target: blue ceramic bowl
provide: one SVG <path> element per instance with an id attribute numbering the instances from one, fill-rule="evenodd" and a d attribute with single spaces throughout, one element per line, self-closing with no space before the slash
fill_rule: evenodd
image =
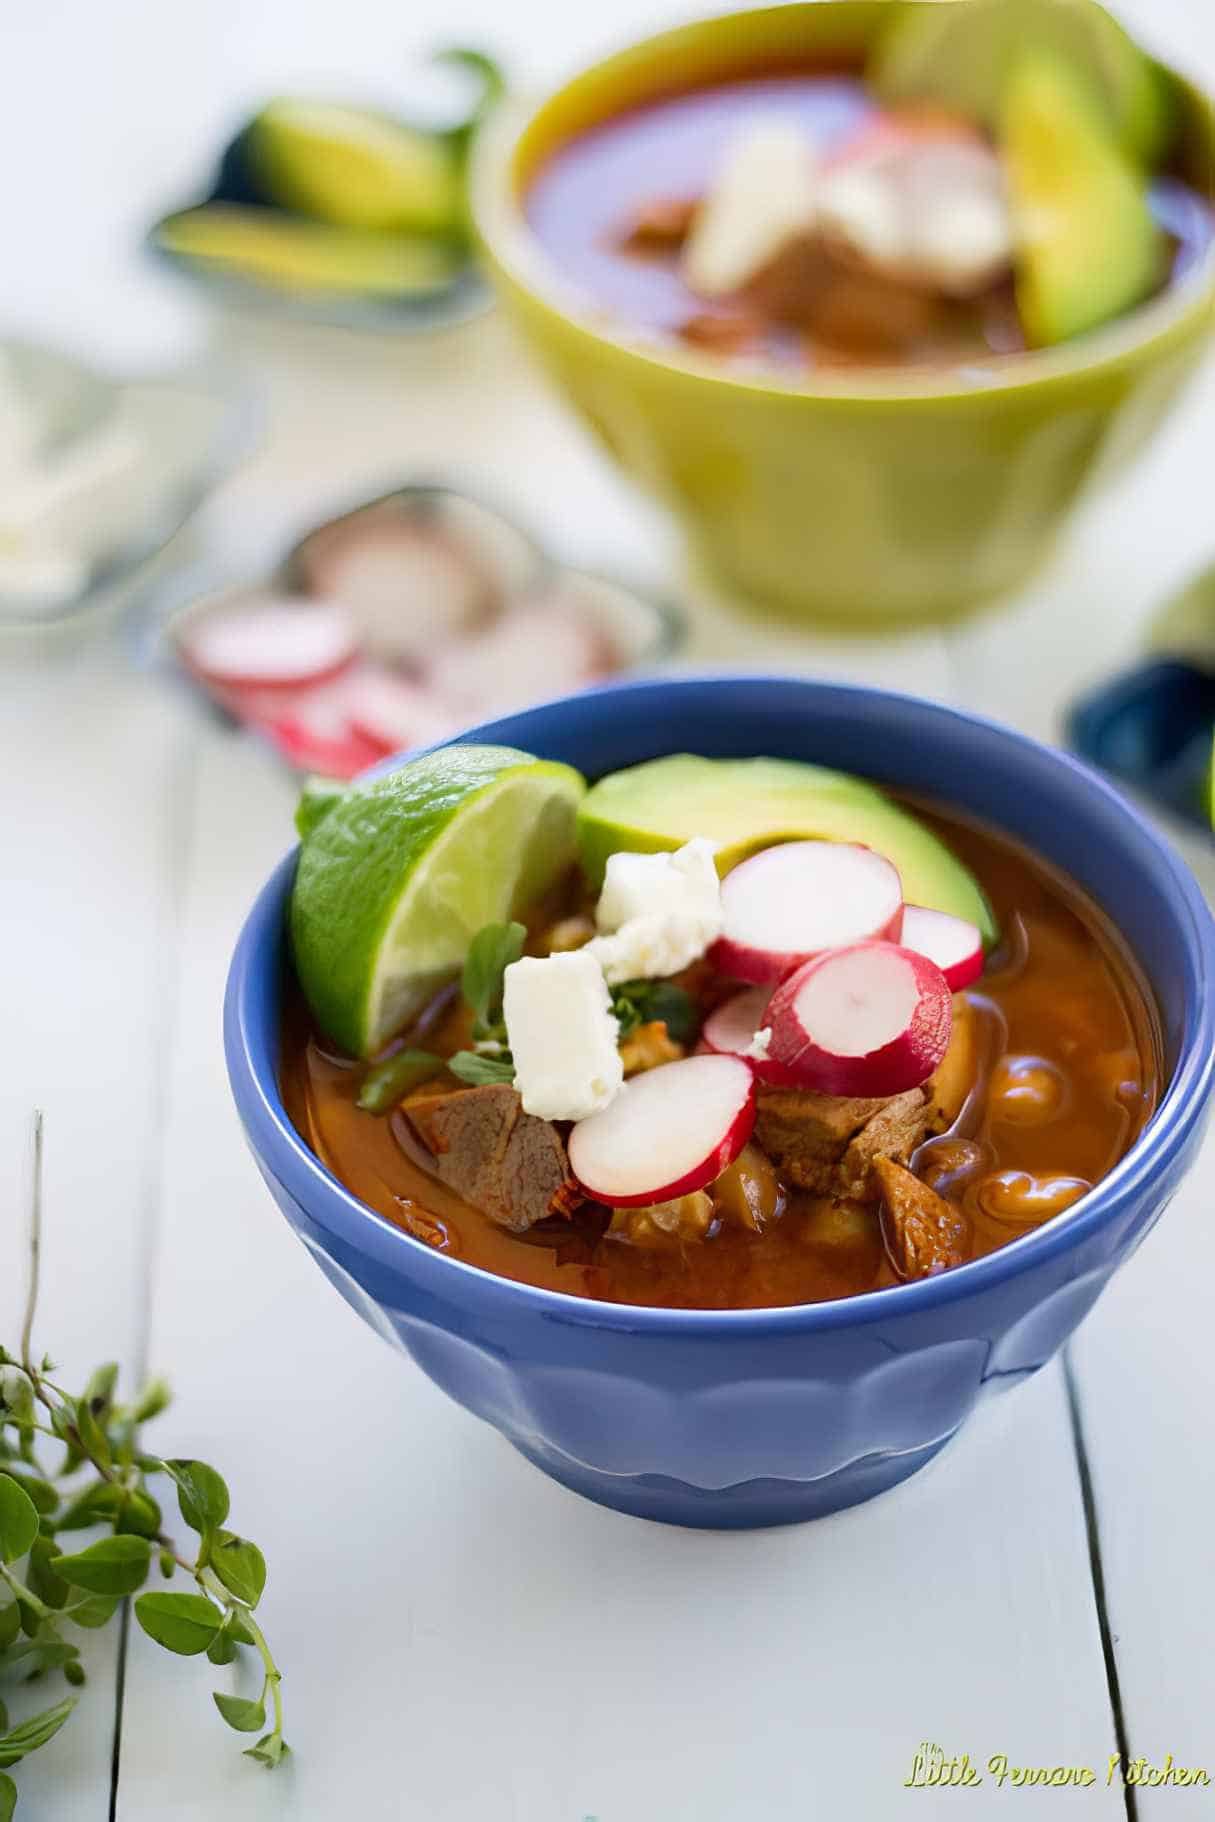
<path id="1" fill-rule="evenodd" d="M 934 1279 L 821 1305 L 738 1312 L 668 1311 L 592 1302 L 513 1283 L 433 1252 L 367 1209 L 308 1150 L 286 1115 L 277 1085 L 279 997 L 287 957 L 283 926 L 295 855 L 280 864 L 253 907 L 232 963 L 225 1010 L 226 1057 L 237 1104 L 262 1175 L 292 1226 L 347 1302 L 460 1403 L 498 1428 L 526 1457 L 568 1487 L 626 1513 L 688 1525 L 742 1528 L 807 1519 L 855 1504 L 907 1478 L 945 1446 L 981 1399 L 1021 1382 L 1053 1357 L 1163 1211 L 1196 1153 L 1215 1079 L 1215 926 L 1189 870 L 1121 797 L 1081 764 L 1000 727 L 937 705 L 882 692 L 782 678 L 741 677 L 621 683 L 502 719 L 463 737 L 510 743 L 597 774 L 678 749 L 717 755 L 771 754 L 828 763 L 942 801 L 1009 833 L 1077 879 L 1119 925 L 1157 996 L 1167 1056 L 1168 1086 L 1159 1111 L 1130 1153 L 1073 1211 L 994 1254 Z"/>

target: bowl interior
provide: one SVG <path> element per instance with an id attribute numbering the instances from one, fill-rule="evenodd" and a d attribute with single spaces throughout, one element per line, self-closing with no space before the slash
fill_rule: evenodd
<path id="1" fill-rule="evenodd" d="M 953 1273 L 839 1303 L 747 1312 L 668 1312 L 601 1304 L 515 1284 L 438 1256 L 365 1210 L 309 1151 L 286 1115 L 277 1084 L 279 998 L 285 953 L 283 914 L 295 863 L 292 854 L 277 869 L 250 916 L 233 964 L 225 1018 L 229 1066 L 238 1103 L 266 1174 L 282 1182 L 324 1230 L 409 1276 L 458 1273 L 466 1295 L 566 1310 L 568 1319 L 632 1328 L 847 1325 L 895 1299 L 910 1307 L 947 1301 L 1018 1270 L 1016 1262 L 1055 1253 L 1136 1194 L 1146 1194 L 1201 1120 L 1215 1079 L 1215 927 L 1195 879 L 1176 854 L 1115 791 L 1079 762 L 989 722 L 925 701 L 850 686 L 760 675 L 619 682 L 485 724 L 460 738 L 507 743 L 578 767 L 591 776 L 682 749 L 720 757 L 765 754 L 819 762 L 855 771 L 989 824 L 1023 842 L 1084 887 L 1119 928 L 1146 976 L 1160 1013 L 1169 1080 L 1161 1106 L 1127 1157 L 1072 1213 Z M 383 774 L 403 762 L 395 758 L 376 770 Z"/>
<path id="2" fill-rule="evenodd" d="M 1215 930 L 1196 883 L 1184 864 L 1129 805 L 1084 765 L 997 725 L 922 701 L 866 689 L 758 676 L 646 682 L 602 689 L 497 720 L 462 738 L 499 741 L 573 764 L 590 777 L 683 749 L 716 757 L 767 755 L 813 761 L 867 776 L 895 790 L 930 799 L 1013 836 L 1082 886 L 1117 926 L 1145 975 L 1158 1005 L 1169 1072 L 1196 1038 L 1200 1017 L 1210 1017 L 1210 944 Z M 1192 968 L 1181 965 L 1189 937 Z"/>
<path id="3" fill-rule="evenodd" d="M 698 19 L 637 43 L 582 71 L 520 117 L 506 117 L 486 137 L 473 171 L 473 211 L 491 257 L 511 279 L 555 306 L 563 316 L 607 341 L 628 346 L 650 361 L 733 385 L 835 397 L 950 391 L 950 381 L 894 368 L 818 377 L 744 374 L 726 362 L 685 349 L 635 341 L 628 324 L 613 322 L 563 274 L 528 226 L 524 202 L 533 175 L 556 150 L 581 133 L 657 98 L 729 78 L 812 64 L 825 70 L 856 68 L 897 9 L 916 0 L 793 0 L 784 4 Z M 1059 348 L 1034 351 L 994 365 L 980 380 L 971 377 L 965 390 L 978 393 L 1082 368 L 1146 341 L 1199 309 L 1215 304 L 1215 251 L 1212 247 L 1198 265 L 1154 300 L 1104 328 Z M 1180 123 L 1170 169 L 1215 206 L 1215 103 L 1176 71 L 1166 70 Z M 919 0 L 919 4 L 948 4 L 952 0 Z"/>

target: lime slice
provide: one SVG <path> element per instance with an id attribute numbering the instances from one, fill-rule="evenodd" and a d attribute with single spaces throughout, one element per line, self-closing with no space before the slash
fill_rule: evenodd
<path id="1" fill-rule="evenodd" d="M 1009 76 L 1017 56 L 1029 50 L 1071 64 L 1089 75 L 1100 95 L 1122 149 L 1146 165 L 1156 164 L 1166 148 L 1171 128 L 1171 100 L 1164 74 L 1096 0 L 930 0 L 902 11 L 878 41 L 866 73 L 878 97 L 889 102 L 934 102 L 954 107 L 994 131 L 998 126 Z"/>
<path id="2" fill-rule="evenodd" d="M 355 1055 L 373 1055 L 461 968 L 472 936 L 487 923 L 505 921 L 528 906 L 571 864 L 575 854 L 575 815 L 586 786 L 578 771 L 504 746 L 454 746 L 429 754 L 339 798 L 304 837 L 292 898 L 289 924 L 300 982 L 319 1023 L 340 1044 Z"/>
<path id="3" fill-rule="evenodd" d="M 342 781 L 313 774 L 306 779 L 302 787 L 294 818 L 296 829 L 301 839 L 306 838 L 335 804 L 348 793 L 349 786 Z"/>
<path id="4" fill-rule="evenodd" d="M 447 243 L 402 235 L 341 228 L 280 214 L 268 208 L 216 203 L 204 205 L 164 219 L 153 232 L 156 244 L 175 256 L 283 290 L 386 296 L 426 294 L 440 290 L 452 282 L 463 263 Z"/>
<path id="5" fill-rule="evenodd" d="M 372 112 L 330 103 L 285 99 L 270 103 L 249 125 L 246 148 L 250 166 L 269 201 L 333 225 L 368 230 L 401 229 L 424 233 L 457 232 L 462 223 L 462 192 L 457 160 L 444 140 Z"/>

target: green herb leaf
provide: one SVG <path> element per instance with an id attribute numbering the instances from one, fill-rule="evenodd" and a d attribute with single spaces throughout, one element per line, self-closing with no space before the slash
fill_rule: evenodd
<path id="1" fill-rule="evenodd" d="M 230 1628 L 224 1628 L 216 1637 L 207 1648 L 206 1655 L 213 1664 L 222 1666 L 232 1663 L 237 1658 L 237 1647 L 230 1634 Z"/>
<path id="2" fill-rule="evenodd" d="M 486 53 L 467 47 L 452 47 L 436 53 L 432 61 L 441 65 L 445 64 L 468 69 L 480 81 L 480 90 L 465 119 L 449 128 L 447 136 L 458 154 L 464 155 L 480 123 L 505 92 L 505 78 L 500 65 Z"/>
<path id="3" fill-rule="evenodd" d="M 253 1635 L 241 1618 L 239 1611 L 234 1609 L 230 1613 L 226 1629 L 227 1633 L 236 1643 L 246 1646 L 255 1646 L 256 1642 Z"/>
<path id="4" fill-rule="evenodd" d="M 168 1382 L 161 1378 L 154 1378 L 145 1385 L 131 1408 L 131 1418 L 137 1425 L 148 1421 L 161 1413 L 170 1404 L 172 1395 Z"/>
<path id="5" fill-rule="evenodd" d="M 221 1476 L 210 1466 L 200 1461 L 177 1458 L 161 1464 L 177 1485 L 179 1506 L 184 1523 L 201 1535 L 223 1524 L 228 1515 L 230 1501 L 227 1487 Z"/>
<path id="6" fill-rule="evenodd" d="M 154 1540 L 161 1529 L 162 1517 L 159 1505 L 145 1492 L 137 1488 L 123 1490 L 118 1502 L 114 1517 L 115 1530 L 122 1535 L 128 1533 Z"/>
<path id="7" fill-rule="evenodd" d="M 527 930 L 522 923 L 487 924 L 475 935 L 469 948 L 463 971 L 462 992 L 478 1024 L 486 1026 L 496 1023 L 501 1015 L 503 979 L 506 968 L 521 957 Z"/>
<path id="8" fill-rule="evenodd" d="M 265 1725 L 265 1710 L 264 1701 L 251 1701 L 216 1691 L 213 1695 L 213 1700 L 226 1723 L 235 1730 L 241 1732 L 256 1732 Z"/>
<path id="9" fill-rule="evenodd" d="M 513 1083 L 515 1076 L 515 1067 L 512 1060 L 484 1055 L 468 1050 L 461 1050 L 448 1059 L 447 1067 L 462 1080 L 473 1085 L 482 1085 L 496 1083 Z"/>
<path id="10" fill-rule="evenodd" d="M 132 1535 L 115 1535 L 100 1540 L 78 1554 L 52 1557 L 50 1565 L 52 1571 L 74 1586 L 96 1594 L 121 1596 L 133 1593 L 146 1579 L 150 1563 L 150 1543 L 146 1538 Z"/>
<path id="11" fill-rule="evenodd" d="M 26 1580 L 31 1592 L 52 1609 L 61 1609 L 66 1605 L 70 1595 L 69 1585 L 50 1566 L 59 1551 L 51 1537 L 39 1536 L 31 1547 L 26 1575 Z"/>
<path id="12" fill-rule="evenodd" d="M 414 1087 L 436 1075 L 443 1067 L 443 1060 L 426 1051 L 406 1049 L 398 1052 L 369 1068 L 364 1078 L 357 1102 L 360 1109 L 376 1114 L 388 1112 Z"/>
<path id="13" fill-rule="evenodd" d="M 121 1495 L 121 1489 L 112 1483 L 101 1481 L 86 1487 L 67 1507 L 55 1527 L 60 1532 L 88 1528 L 97 1523 L 113 1521 Z"/>
<path id="14" fill-rule="evenodd" d="M 100 1393 L 93 1399 L 87 1394 L 75 1401 L 72 1413 L 72 1419 L 86 1457 L 102 1469 L 108 1469 L 112 1464 L 112 1453 L 109 1440 L 104 1431 L 95 1410 L 95 1406 L 103 1412 L 109 1408 Z"/>
<path id="15" fill-rule="evenodd" d="M 24 1640 L 0 1653 L 0 1668 L 16 1677 L 30 1680 L 48 1670 L 59 1669 L 80 1656 L 77 1646 L 48 1632 Z"/>
<path id="16" fill-rule="evenodd" d="M 15 1783 L 5 1773 L 0 1773 L 0 1822 L 10 1822 L 15 1810 L 18 1792 Z"/>
<path id="17" fill-rule="evenodd" d="M 73 1660 L 63 1664 L 63 1675 L 68 1684 L 74 1687 L 80 1687 L 84 1685 L 87 1679 L 85 1670 L 79 1661 Z"/>
<path id="18" fill-rule="evenodd" d="M 266 1577 L 266 1565 L 261 1552 L 255 1544 L 230 1532 L 220 1530 L 217 1534 L 211 1553 L 210 1563 L 216 1574 L 228 1591 L 250 1608 L 256 1607 L 264 1589 Z"/>
<path id="19" fill-rule="evenodd" d="M 289 1750 L 282 1738 L 276 1734 L 267 1734 L 262 1737 L 253 1748 L 247 1749 L 245 1754 L 270 1768 L 276 1767 Z"/>
<path id="20" fill-rule="evenodd" d="M 26 1555 L 39 1532 L 39 1517 L 37 1509 L 29 1494 L 12 1477 L 0 1477 L 0 1562 L 13 1563 Z"/>
<path id="21" fill-rule="evenodd" d="M 59 1730 L 67 1720 L 75 1705 L 75 1698 L 67 1698 L 59 1704 L 36 1715 L 0 1737 L 0 1766 L 10 1766 L 17 1763 L 27 1754 L 46 1744 Z"/>
<path id="22" fill-rule="evenodd" d="M 107 1362 L 95 1370 L 87 1383 L 81 1400 L 88 1403 L 94 1415 L 100 1419 L 112 1406 L 120 1368 L 116 1362 Z"/>
<path id="23" fill-rule="evenodd" d="M 7 1730 L 9 1723 L 8 1711 L 3 1701 L 0 1701 L 0 1734 Z"/>
<path id="24" fill-rule="evenodd" d="M 220 1630 L 222 1616 L 218 1608 L 202 1595 L 164 1591 L 154 1591 L 139 1596 L 135 1603 L 136 1618 L 143 1629 L 155 1642 L 180 1655 L 195 1655 L 206 1651 Z"/>
<path id="25" fill-rule="evenodd" d="M 626 1037 L 641 1024 L 659 1021 L 665 1024 L 670 1038 L 675 1042 L 686 1044 L 694 1042 L 699 1035 L 700 1017 L 696 1002 L 683 988 L 668 980 L 643 980 L 623 983 L 612 989 L 612 1005 L 620 1026 L 620 1037 Z"/>
<path id="26" fill-rule="evenodd" d="M 23 1369 L 14 1364 L 6 1364 L 0 1368 L 0 1406 L 10 1420 L 21 1426 L 26 1426 L 34 1420 L 35 1402 L 33 1384 Z"/>
<path id="27" fill-rule="evenodd" d="M 19 1609 L 15 1601 L 0 1607 L 0 1650 L 4 1649 L 16 1640 L 21 1630 Z"/>
<path id="28" fill-rule="evenodd" d="M 56 1511 L 60 1499 L 53 1487 L 42 1478 L 18 1472 L 10 1468 L 5 1468 L 2 1473 L 8 1478 L 12 1479 L 26 1492 L 41 1516 L 48 1516 Z"/>
<path id="29" fill-rule="evenodd" d="M 104 1626 L 118 1609 L 120 1597 L 107 1595 L 90 1595 L 86 1599 L 74 1603 L 65 1609 L 63 1616 L 74 1624 L 91 1630 Z"/>

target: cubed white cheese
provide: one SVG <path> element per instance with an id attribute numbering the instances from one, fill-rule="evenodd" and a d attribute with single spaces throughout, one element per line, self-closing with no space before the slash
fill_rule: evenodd
<path id="1" fill-rule="evenodd" d="M 715 180 L 697 215 L 684 253 L 683 273 L 689 287 L 706 297 L 725 296 L 742 288 L 776 258 L 786 246 L 812 226 L 815 206 L 816 158 L 814 146 L 798 121 L 772 119 L 756 125 L 729 146 Z"/>
<path id="2" fill-rule="evenodd" d="M 601 933 L 615 932 L 632 918 L 661 913 L 682 913 L 720 917 L 720 886 L 714 861 L 714 844 L 704 838 L 695 838 L 674 852 L 645 853 L 617 852 L 608 857 L 603 887 L 596 908 L 596 924 Z"/>
<path id="3" fill-rule="evenodd" d="M 507 967 L 504 977 L 504 1017 L 515 1066 L 515 1085 L 526 1113 L 549 1120 L 579 1120 L 606 1107 L 623 1084 L 623 1066 L 618 1047 L 618 1028 L 600 963 L 584 949 L 540 958 L 524 957 Z"/>
<path id="4" fill-rule="evenodd" d="M 595 919 L 602 933 L 580 952 L 595 956 L 610 984 L 636 979 L 663 978 L 677 973 L 699 959 L 721 932 L 723 920 L 720 886 L 714 862 L 714 844 L 697 837 L 673 853 L 644 854 L 620 853 L 610 856 Z"/>

